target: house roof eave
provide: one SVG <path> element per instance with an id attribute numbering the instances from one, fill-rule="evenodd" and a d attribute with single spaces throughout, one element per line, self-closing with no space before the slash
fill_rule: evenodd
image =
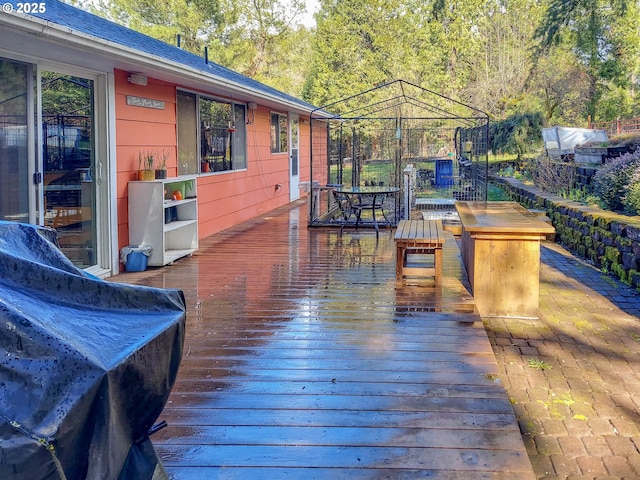
<path id="1" fill-rule="evenodd" d="M 110 58 L 125 69 L 133 70 L 161 79 L 167 79 L 174 82 L 181 79 L 191 87 L 204 89 L 213 88 L 238 97 L 244 101 L 257 101 L 270 107 L 281 108 L 303 114 L 310 114 L 316 107 L 303 101 L 290 100 L 219 76 L 207 71 L 207 67 L 199 69 L 111 41 L 88 34 L 84 32 L 37 17 L 14 13 L 0 15 L 0 25 L 26 32 L 53 42 L 58 42 L 83 51 L 87 51 Z"/>

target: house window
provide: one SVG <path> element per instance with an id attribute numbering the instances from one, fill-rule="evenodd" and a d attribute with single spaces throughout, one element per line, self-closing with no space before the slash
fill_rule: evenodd
<path id="1" fill-rule="evenodd" d="M 186 92 L 178 92 L 178 132 L 179 174 L 205 173 L 238 170 L 247 168 L 246 152 L 245 105 L 215 99 Z"/>
<path id="2" fill-rule="evenodd" d="M 196 114 L 197 108 L 196 95 L 182 92 L 178 92 L 177 99 L 177 126 L 178 148 L 178 175 L 194 174 L 198 173 L 197 126 Z"/>
<path id="3" fill-rule="evenodd" d="M 275 113 L 271 113 L 271 127 L 270 131 L 271 135 L 271 153 L 288 153 L 288 146 L 287 119 L 286 115 Z"/>

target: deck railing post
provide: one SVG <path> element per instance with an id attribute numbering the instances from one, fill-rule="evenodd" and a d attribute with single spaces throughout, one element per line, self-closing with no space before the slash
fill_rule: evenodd
<path id="1" fill-rule="evenodd" d="M 411 216 L 411 211 L 414 203 L 416 176 L 416 170 L 413 164 L 408 164 L 403 171 L 403 176 L 404 180 L 403 185 L 403 205 L 404 209 L 402 219 L 409 220 Z"/>

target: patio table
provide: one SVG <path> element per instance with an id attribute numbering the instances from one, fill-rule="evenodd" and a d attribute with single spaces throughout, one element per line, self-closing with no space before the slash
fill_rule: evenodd
<path id="1" fill-rule="evenodd" d="M 350 210 L 344 217 L 344 221 L 342 228 L 348 224 L 351 214 L 356 215 L 356 222 L 355 224 L 356 230 L 361 220 L 361 215 L 363 210 L 371 210 L 373 223 L 377 237 L 379 233 L 379 224 L 376 215 L 376 211 L 382 212 L 382 216 L 390 227 L 391 223 L 384 213 L 384 201 L 388 195 L 394 195 L 400 191 L 399 187 L 385 186 L 338 186 L 332 190 L 340 196 L 344 196 Z"/>

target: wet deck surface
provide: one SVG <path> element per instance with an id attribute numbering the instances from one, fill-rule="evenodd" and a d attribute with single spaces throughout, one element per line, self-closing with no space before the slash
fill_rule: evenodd
<path id="1" fill-rule="evenodd" d="M 382 230 L 378 240 L 373 230 L 346 231 L 306 227 L 306 204 L 283 209 L 204 240 L 198 253 L 169 267 L 119 275 L 112 280 L 183 290 L 188 304 L 187 337 L 178 379 L 161 418 L 170 425 L 152 437 L 167 471 L 172 479 L 377 479 L 452 478 L 535 479 L 508 396 L 497 378 L 498 368 L 484 328 L 474 308 L 453 236 L 445 243 L 442 288 L 437 288 L 429 281 L 395 288 L 395 247 L 391 230 Z"/>

